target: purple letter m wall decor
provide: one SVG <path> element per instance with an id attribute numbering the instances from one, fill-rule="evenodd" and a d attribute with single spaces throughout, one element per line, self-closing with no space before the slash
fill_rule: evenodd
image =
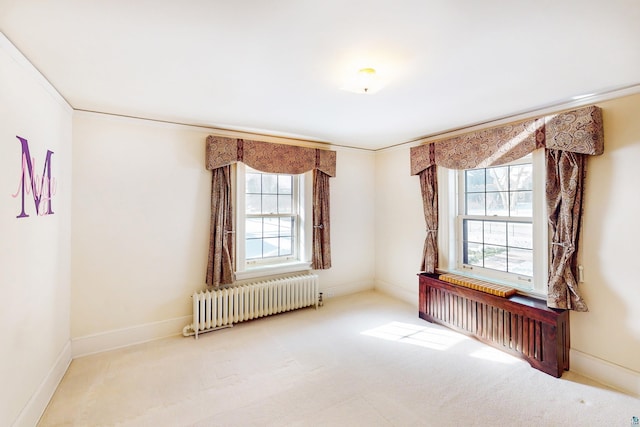
<path id="1" fill-rule="evenodd" d="M 41 178 L 34 174 L 35 159 L 31 157 L 27 140 L 18 136 L 17 137 L 21 143 L 22 151 L 21 162 L 22 162 L 20 179 L 18 191 L 12 196 L 16 198 L 20 192 L 22 199 L 22 209 L 20 214 L 16 218 L 22 218 L 30 216 L 25 211 L 25 190 L 27 195 L 32 194 L 37 215 L 47 215 L 54 214 L 52 207 L 52 195 L 55 194 L 55 181 L 51 177 L 51 159 L 53 152 L 48 149 Z M 28 173 L 29 180 L 26 179 Z"/>

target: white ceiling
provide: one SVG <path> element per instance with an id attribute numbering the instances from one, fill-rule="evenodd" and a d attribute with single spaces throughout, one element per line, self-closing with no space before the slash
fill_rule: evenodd
<path id="1" fill-rule="evenodd" d="M 179 1 L 149 0 L 0 0 L 0 29 L 76 109 L 222 128 L 291 136 L 361 148 L 378 149 L 433 134 L 559 103 L 580 95 L 603 92 L 640 83 L 640 1 L 636 0 L 482 0 L 187 0 Z M 388 84 L 375 95 L 359 95 L 340 89 L 351 74 L 364 67 L 374 67 Z"/>

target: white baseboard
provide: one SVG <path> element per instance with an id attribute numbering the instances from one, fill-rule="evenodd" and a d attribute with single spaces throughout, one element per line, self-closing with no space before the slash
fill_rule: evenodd
<path id="1" fill-rule="evenodd" d="M 347 283 L 328 287 L 326 287 L 321 284 L 320 287 L 319 292 L 322 292 L 325 299 L 334 297 L 347 295 L 356 293 L 368 290 L 373 290 L 373 279 L 369 280 L 365 280 L 356 282 Z"/>
<path id="2" fill-rule="evenodd" d="M 108 331 L 96 334 L 89 335 L 72 339 L 72 357 L 75 358 L 142 343 L 167 337 L 181 334 L 184 327 L 192 322 L 192 316 L 184 316 L 182 317 L 149 323 L 121 329 Z"/>
<path id="3" fill-rule="evenodd" d="M 46 408 L 68 368 L 71 362 L 71 344 L 68 340 L 51 368 L 35 392 L 31 397 L 12 425 L 14 427 L 31 427 L 36 425 Z"/>
<path id="4" fill-rule="evenodd" d="M 398 286 L 391 283 L 379 280 L 375 280 L 375 289 L 381 292 L 400 300 L 408 303 L 412 305 L 417 309 L 418 305 L 418 293 L 417 282 L 416 280 L 415 289 L 409 290 L 403 287 Z"/>
<path id="5" fill-rule="evenodd" d="M 598 358 L 571 348 L 570 353 L 570 371 L 574 372 L 599 382 L 605 385 L 640 398 L 640 373 Z"/>

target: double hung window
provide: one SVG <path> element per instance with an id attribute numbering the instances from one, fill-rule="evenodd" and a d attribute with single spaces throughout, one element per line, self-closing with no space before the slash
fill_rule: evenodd
<path id="1" fill-rule="evenodd" d="M 306 182 L 305 175 L 265 173 L 251 168 L 245 165 L 237 164 L 237 189 L 238 214 L 237 223 L 237 248 L 238 274 L 241 278 L 244 272 L 254 271 L 258 272 L 271 271 L 275 268 L 284 266 L 287 271 L 295 270 L 299 263 L 304 262 L 307 253 L 305 233 L 307 222 L 305 204 L 305 196 Z"/>
<path id="2" fill-rule="evenodd" d="M 543 154 L 541 150 L 509 164 L 492 167 L 449 172 L 451 190 L 440 193 L 455 198 L 455 203 L 443 203 L 454 213 L 449 215 L 452 230 L 443 234 L 449 237 L 449 255 L 443 257 L 448 269 L 476 277 L 508 284 L 528 293 L 541 295 L 545 293 L 546 273 L 548 252 L 545 214 Z"/>
<path id="3" fill-rule="evenodd" d="M 464 170 L 461 182 L 464 191 L 460 193 L 464 198 L 462 205 L 464 210 L 460 216 L 462 240 L 462 266 L 472 266 L 501 272 L 533 277 L 533 233 L 532 222 L 533 184 L 532 164 L 521 164 L 493 167 L 484 169 Z"/>

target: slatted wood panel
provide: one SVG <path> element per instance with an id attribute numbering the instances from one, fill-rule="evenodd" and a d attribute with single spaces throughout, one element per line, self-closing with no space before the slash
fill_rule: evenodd
<path id="1" fill-rule="evenodd" d="M 567 311 L 547 308 L 545 303 L 534 299 L 517 295 L 506 298 L 499 297 L 439 280 L 436 275 L 420 274 L 419 279 L 420 290 L 419 301 L 419 315 L 423 319 L 440 324 L 478 339 L 492 346 L 527 360 L 533 367 L 559 378 L 563 371 L 569 369 L 569 317 Z"/>

